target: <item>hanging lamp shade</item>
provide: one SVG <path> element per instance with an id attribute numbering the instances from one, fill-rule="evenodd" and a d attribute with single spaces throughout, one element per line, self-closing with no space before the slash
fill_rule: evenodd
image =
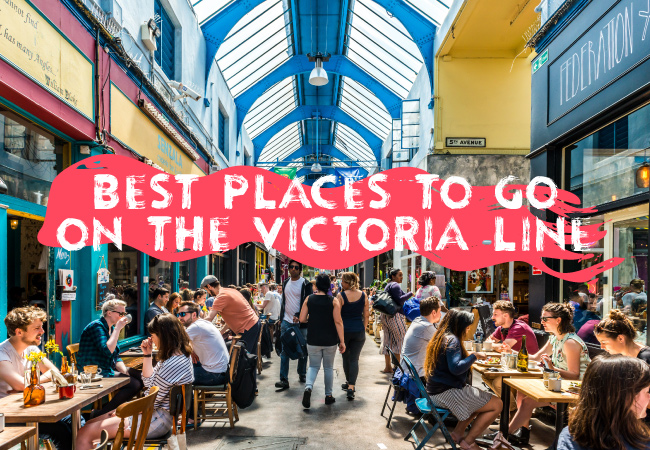
<path id="1" fill-rule="evenodd" d="M 322 66 L 322 59 L 316 57 L 315 66 L 310 75 L 309 79 L 309 83 L 314 86 L 325 86 L 328 82 L 328 77 L 326 72 Z"/>
<path id="2" fill-rule="evenodd" d="M 650 165 L 646 162 L 636 170 L 636 183 L 637 187 L 642 188 L 648 188 L 650 185 Z"/>
<path id="3" fill-rule="evenodd" d="M 311 172 L 315 173 L 319 173 L 322 172 L 322 168 L 321 165 L 317 162 L 315 162 L 311 167 Z"/>

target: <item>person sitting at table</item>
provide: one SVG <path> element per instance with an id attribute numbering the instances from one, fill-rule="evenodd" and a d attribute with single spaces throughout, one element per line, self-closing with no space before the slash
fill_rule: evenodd
<path id="1" fill-rule="evenodd" d="M 4 320 L 9 338 L 0 344 L 0 399 L 10 394 L 24 391 L 24 372 L 28 369 L 26 356 L 33 352 L 40 352 L 39 346 L 45 333 L 43 325 L 47 318 L 47 314 L 40 307 L 30 306 L 31 307 L 14 308 L 8 313 Z M 49 439 L 58 450 L 69 450 L 72 446 L 72 420 L 70 414 L 63 419 L 54 423 L 39 422 L 39 439 Z M 50 370 L 58 371 L 55 366 L 47 358 L 43 358 L 39 366 L 40 372 L 44 374 Z M 45 382 L 50 381 L 49 377 L 41 374 L 40 381 Z M 6 426 L 17 426 L 20 424 L 9 424 Z M 6 414 L 11 414 L 7 411 L 1 411 Z"/>
<path id="2" fill-rule="evenodd" d="M 559 373 L 563 380 L 581 380 L 590 361 L 587 348 L 583 341 L 578 337 L 572 324 L 573 320 L 573 309 L 569 304 L 549 303 L 543 307 L 541 319 L 545 331 L 550 334 L 550 338 L 543 348 L 533 355 L 529 356 L 529 360 L 541 361 L 549 368 Z M 527 446 L 530 436 L 530 421 L 534 408 L 552 405 L 538 402 L 524 395 L 517 395 L 518 410 L 510 422 L 508 440 L 513 444 L 519 446 Z"/>
<path id="3" fill-rule="evenodd" d="M 181 302 L 181 296 L 179 293 L 175 292 L 170 294 L 169 299 L 165 307 L 170 313 L 175 314 Z"/>
<path id="4" fill-rule="evenodd" d="M 536 337 L 531 327 L 526 323 L 519 319 L 515 319 L 516 310 L 514 304 L 509 301 L 501 300 L 493 304 L 493 311 L 492 318 L 497 328 L 487 341 L 494 342 L 494 350 L 506 353 L 513 351 L 513 350 L 518 352 L 521 348 L 523 336 L 526 336 L 526 347 L 529 354 L 533 354 L 537 353 L 539 349 Z M 499 396 L 501 395 L 502 385 L 502 377 L 486 377 L 484 373 L 482 377 L 484 383 L 494 392 Z M 510 410 L 514 411 L 517 407 L 515 400 L 514 393 L 511 394 Z"/>
<path id="5" fill-rule="evenodd" d="M 224 288 L 221 287 L 218 279 L 212 275 L 205 276 L 201 283 L 201 288 L 204 289 L 215 298 L 214 302 L 207 319 L 212 322 L 218 313 L 225 322 L 227 327 L 235 333 L 241 335 L 240 342 L 244 342 L 246 346 L 246 350 L 253 354 L 256 354 L 258 336 L 260 329 L 260 322 L 258 316 L 253 310 L 249 302 L 244 298 L 240 292 L 234 289 Z"/>
<path id="6" fill-rule="evenodd" d="M 605 318 L 595 326 L 594 333 L 602 348 L 611 354 L 620 354 L 634 358 L 641 359 L 650 365 L 650 348 L 636 341 L 638 334 L 631 320 L 620 310 L 615 309 L 610 311 L 609 316 Z"/>
<path id="7" fill-rule="evenodd" d="M 140 372 L 134 369 L 127 368 L 119 356 L 120 350 L 118 343 L 120 332 L 128 322 L 125 309 L 126 303 L 120 300 L 108 300 L 102 306 L 102 317 L 92 322 L 85 327 L 81 334 L 77 356 L 78 370 L 83 371 L 85 366 L 94 365 L 101 369 L 101 374 L 106 377 L 123 376 L 130 377 L 129 384 L 116 391 L 111 401 L 98 410 L 92 412 L 90 417 L 96 417 L 114 409 L 121 404 L 132 399 L 143 387 Z"/>
<path id="8" fill-rule="evenodd" d="M 193 295 L 193 301 L 199 306 L 200 314 L 200 318 L 204 318 L 209 312 L 209 311 L 206 305 L 207 296 L 207 292 L 203 289 L 197 289 Z"/>
<path id="9" fill-rule="evenodd" d="M 458 420 L 458 424 L 451 433 L 451 437 L 464 450 L 470 449 L 475 450 L 480 449 L 474 440 L 495 420 L 502 410 L 502 400 L 492 394 L 467 384 L 467 377 L 473 363 L 480 358 L 485 358 L 485 354 L 480 352 L 467 352 L 461 344 L 474 321 L 474 315 L 466 311 L 451 309 L 445 316 L 427 347 L 424 368 L 427 379 L 426 388 L 436 405 L 449 409 Z M 465 436 L 466 428 L 472 423 L 470 431 Z"/>
<path id="10" fill-rule="evenodd" d="M 239 289 L 239 291 L 249 304 L 250 306 L 257 316 L 259 316 L 259 312 L 256 307 L 253 300 L 253 297 L 251 289 L 247 287 L 243 287 L 245 288 Z"/>
<path id="11" fill-rule="evenodd" d="M 148 391 L 153 385 L 159 388 L 155 401 L 151 421 L 147 435 L 147 439 L 155 439 L 165 435 L 171 428 L 173 424 L 173 418 L 170 413 L 170 392 L 173 386 L 192 383 L 194 379 L 191 356 L 192 352 L 192 345 L 189 337 L 179 319 L 171 314 L 165 313 L 156 316 L 147 326 L 151 337 L 142 341 L 143 363 L 142 378 Z M 99 440 L 102 430 L 107 430 L 110 440 L 116 436 L 121 419 L 115 415 L 115 411 L 110 411 L 88 422 L 80 429 L 76 443 L 76 448 L 83 450 L 94 448 L 93 441 Z M 129 438 L 132 427 L 131 417 L 125 419 L 124 432 L 124 437 Z M 158 347 L 157 364 L 153 368 L 152 357 L 153 343 Z"/>
<path id="12" fill-rule="evenodd" d="M 588 300 L 588 296 L 586 300 L 582 297 L 580 297 L 575 300 L 578 302 L 578 306 L 574 308 L 574 312 L 573 325 L 578 332 L 586 322 L 592 320 L 600 320 L 600 316 L 599 316 L 594 312 L 588 309 L 589 305 Z"/>
<path id="13" fill-rule="evenodd" d="M 420 316 L 413 321 L 406 333 L 401 351 L 402 364 L 404 355 L 412 362 L 423 382 L 426 383 L 424 367 L 424 362 L 426 355 L 426 350 L 430 340 L 434 335 L 439 323 L 441 319 L 441 303 L 439 298 L 435 296 L 431 296 L 420 301 Z"/>
<path id="14" fill-rule="evenodd" d="M 148 327 L 146 326 L 157 315 L 170 312 L 166 309 L 166 305 L 169 300 L 169 290 L 163 287 L 158 287 L 152 290 L 150 296 L 152 302 L 149 307 L 145 314 L 145 331 L 148 337 Z"/>
<path id="15" fill-rule="evenodd" d="M 229 354 L 223 338 L 217 328 L 210 322 L 199 317 L 199 306 L 193 302 L 183 302 L 176 315 L 186 329 L 192 343 L 193 351 L 192 355 L 195 384 L 206 386 L 218 386 L 226 383 L 229 360 Z"/>
<path id="16" fill-rule="evenodd" d="M 580 391 L 578 403 L 570 413 L 568 426 L 563 429 L 559 437 L 557 445 L 557 450 L 650 450 L 650 428 L 641 421 L 647 414 L 646 406 L 650 400 L 650 366 L 636 358 L 619 355 L 599 355 L 594 359 L 586 370 Z"/>

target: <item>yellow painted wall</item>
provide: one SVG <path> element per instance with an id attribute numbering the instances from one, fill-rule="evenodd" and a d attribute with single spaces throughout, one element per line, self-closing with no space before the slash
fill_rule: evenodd
<path id="1" fill-rule="evenodd" d="M 439 56 L 436 61 L 437 77 L 436 90 L 436 153 L 482 153 L 529 154 L 530 140 L 531 93 L 531 73 L 530 58 L 518 58 L 510 71 L 513 59 L 485 58 L 474 58 L 464 59 L 451 57 L 451 61 L 445 61 Z M 445 148 L 445 137 L 461 137 L 486 138 L 486 148 Z"/>

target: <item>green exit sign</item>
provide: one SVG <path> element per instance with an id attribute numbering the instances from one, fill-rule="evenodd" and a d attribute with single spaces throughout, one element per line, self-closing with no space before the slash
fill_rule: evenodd
<path id="1" fill-rule="evenodd" d="M 532 68 L 532 72 L 533 74 L 540 68 L 548 61 L 548 50 L 547 48 L 533 63 Z"/>

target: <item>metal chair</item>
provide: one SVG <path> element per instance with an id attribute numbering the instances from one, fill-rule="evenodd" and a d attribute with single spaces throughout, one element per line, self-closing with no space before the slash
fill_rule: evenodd
<path id="1" fill-rule="evenodd" d="M 237 406 L 232 400 L 231 387 L 231 383 L 235 379 L 238 359 L 242 346 L 232 342 L 230 349 L 230 358 L 228 374 L 228 378 L 225 384 L 221 386 L 209 386 L 193 385 L 193 398 L 194 430 L 198 428 L 199 421 L 204 421 L 209 420 L 214 421 L 228 418 L 231 428 L 234 428 L 234 422 L 239 421 Z M 199 413 L 199 404 L 201 407 Z"/>
<path id="2" fill-rule="evenodd" d="M 410 374 L 410 377 L 416 382 L 421 398 L 416 399 L 416 405 L 422 415 L 404 439 L 407 442 L 411 436 L 416 444 L 416 450 L 422 449 L 438 428 L 440 428 L 447 442 L 451 445 L 452 449 L 456 450 L 457 447 L 443 421 L 452 413 L 447 409 L 436 407 L 430 396 L 426 390 L 421 380 L 417 371 L 408 357 L 404 356 L 403 360 Z M 426 433 L 422 440 L 419 440 L 415 431 L 420 425 Z M 435 425 L 428 427 L 427 422 L 430 417 L 435 421 Z"/>
<path id="3" fill-rule="evenodd" d="M 384 412 L 387 407 L 390 413 L 387 419 L 387 423 L 386 427 L 390 428 L 391 421 L 393 416 L 397 401 L 398 393 L 406 391 L 399 383 L 394 385 L 393 381 L 395 374 L 398 368 L 402 373 L 406 373 L 402 367 L 400 362 L 392 351 L 387 347 L 393 366 L 393 371 L 381 413 L 380 415 L 383 417 Z M 394 398 L 393 402 L 392 407 L 388 405 L 391 389 L 394 391 Z"/>

